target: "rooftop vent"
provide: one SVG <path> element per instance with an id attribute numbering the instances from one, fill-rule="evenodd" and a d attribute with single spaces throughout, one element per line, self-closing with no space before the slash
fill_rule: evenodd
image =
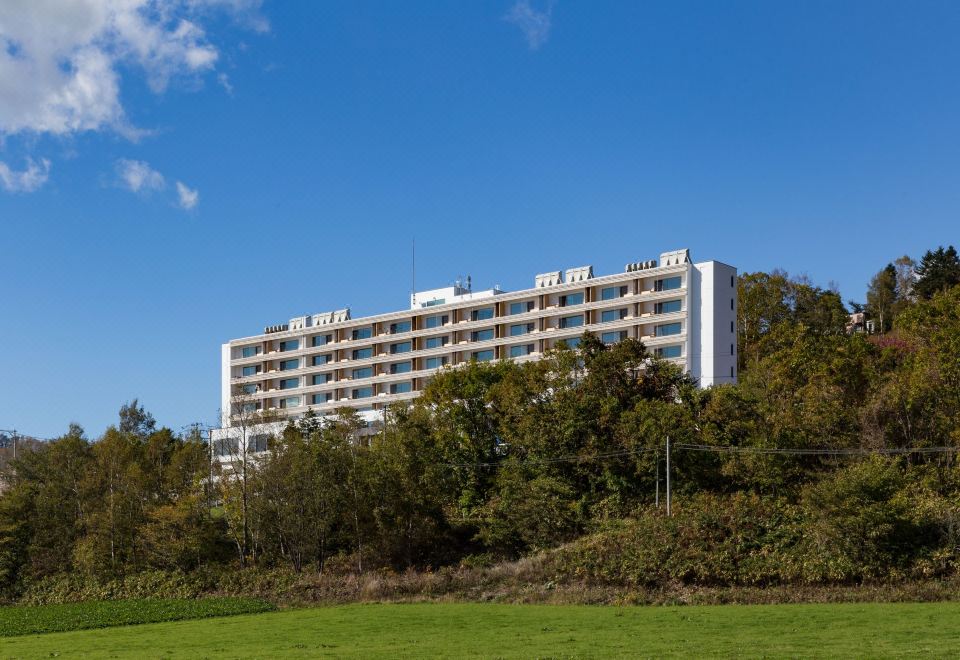
<path id="1" fill-rule="evenodd" d="M 633 272 L 657 267 L 657 260 L 648 260 L 640 262 L 631 263 L 625 264 L 625 272 Z"/>
<path id="2" fill-rule="evenodd" d="M 681 249 L 661 254 L 660 261 L 663 266 L 670 266 L 688 263 L 691 261 L 689 249 Z"/>
<path id="3" fill-rule="evenodd" d="M 344 309 L 316 314 L 312 316 L 312 325 L 316 326 L 327 325 L 344 321 L 350 320 L 350 311 L 348 307 Z"/>
<path id="4" fill-rule="evenodd" d="M 279 325 L 266 326 L 264 330 L 264 334 L 271 334 L 275 333 L 282 332 L 289 330 L 289 324 L 277 324 Z"/>
<path id="5" fill-rule="evenodd" d="M 289 330 L 301 330 L 305 328 L 310 325 L 310 318 L 306 316 L 299 317 L 290 319 L 289 324 Z"/>
<path id="6" fill-rule="evenodd" d="M 547 273 L 538 274 L 535 279 L 535 284 L 536 288 L 554 286 L 562 283 L 563 281 L 561 270 Z"/>
<path id="7" fill-rule="evenodd" d="M 582 266 L 584 267 L 573 268 L 566 270 L 566 280 L 568 283 L 585 281 L 593 278 L 593 266 Z"/>

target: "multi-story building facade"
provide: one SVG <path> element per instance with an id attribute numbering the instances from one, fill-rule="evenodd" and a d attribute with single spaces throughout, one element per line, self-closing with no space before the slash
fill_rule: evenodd
<path id="1" fill-rule="evenodd" d="M 415 398 L 437 370 L 476 360 L 535 360 L 562 342 L 573 346 L 586 330 L 609 344 L 629 337 L 641 340 L 652 353 L 681 365 L 704 386 L 736 381 L 736 268 L 714 261 L 692 264 L 688 249 L 664 253 L 657 260 L 628 264 L 622 273 L 596 277 L 591 266 L 536 275 L 533 288 L 509 292 L 497 288 L 474 292 L 468 284 L 412 294 L 409 309 L 363 318 L 351 318 L 349 309 L 295 318 L 284 324 L 265 328 L 265 333 L 234 340 L 222 345 L 222 407 L 228 427 L 241 408 L 269 412 L 286 419 L 296 418 L 311 409 L 322 415 L 344 405 L 356 408 L 373 418 L 387 404 Z"/>

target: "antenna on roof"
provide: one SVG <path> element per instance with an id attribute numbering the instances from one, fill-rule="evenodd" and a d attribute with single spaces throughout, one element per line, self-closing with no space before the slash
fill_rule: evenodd
<path id="1" fill-rule="evenodd" d="M 415 296 L 416 296 L 415 273 L 415 235 L 412 239 L 412 251 L 411 274 L 411 292 L 412 302 L 415 307 L 416 301 Z"/>

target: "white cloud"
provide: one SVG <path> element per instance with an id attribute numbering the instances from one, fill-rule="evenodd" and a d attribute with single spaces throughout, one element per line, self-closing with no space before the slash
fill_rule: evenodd
<path id="1" fill-rule="evenodd" d="M 6 163 L 0 161 L 0 185 L 8 192 L 33 192 L 42 186 L 48 180 L 50 168 L 50 160 L 42 159 L 38 162 L 28 158 L 25 169 L 20 171 L 11 170 Z"/>
<path id="2" fill-rule="evenodd" d="M 181 182 L 177 180 L 176 186 L 178 197 L 178 202 L 180 207 L 186 210 L 191 210 L 196 206 L 199 200 L 199 192 L 195 189 L 191 189 Z"/>
<path id="3" fill-rule="evenodd" d="M 1 0 L 0 5 L 0 137 L 21 133 L 64 135 L 85 131 L 111 130 L 131 139 L 140 134 L 130 126 L 120 96 L 121 71 L 142 70 L 152 91 L 162 92 L 174 77 L 197 76 L 213 69 L 221 53 L 210 43 L 200 22 L 214 10 L 226 11 L 239 18 L 247 17 L 253 29 L 267 29 L 265 21 L 258 17 L 259 0 Z"/>
<path id="4" fill-rule="evenodd" d="M 217 82 L 221 85 L 228 95 L 233 96 L 234 89 L 226 73 L 221 72 L 217 76 Z"/>
<path id="5" fill-rule="evenodd" d="M 518 0 L 504 18 L 508 22 L 520 28 L 524 34 L 531 50 L 536 50 L 546 42 L 550 34 L 553 2 L 549 1 L 544 11 L 539 11 L 533 8 L 528 0 Z"/>
<path id="6" fill-rule="evenodd" d="M 121 159 L 116 164 L 117 173 L 121 184 L 132 192 L 146 192 L 163 190 L 166 185 L 165 179 L 161 173 L 153 169 L 144 161 Z"/>

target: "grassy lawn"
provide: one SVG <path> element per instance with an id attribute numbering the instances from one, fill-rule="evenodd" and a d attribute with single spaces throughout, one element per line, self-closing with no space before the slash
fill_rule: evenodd
<path id="1" fill-rule="evenodd" d="M 536 606 L 481 604 L 416 604 L 356 605 L 283 611 L 209 619 L 5 638 L 0 639 L 0 658 L 62 657 L 156 657 L 189 658 L 218 657 L 372 657 L 453 656 L 457 657 L 710 656 L 809 656 L 828 657 L 954 656 L 960 648 L 960 603 L 749 606 L 643 607 Z"/>

